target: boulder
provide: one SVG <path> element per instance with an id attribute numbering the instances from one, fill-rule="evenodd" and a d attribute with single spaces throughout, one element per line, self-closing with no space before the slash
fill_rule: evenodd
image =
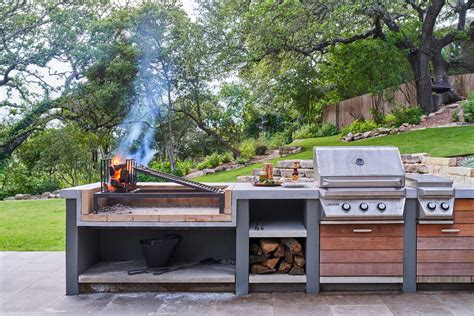
<path id="1" fill-rule="evenodd" d="M 362 135 L 363 138 L 368 138 L 372 135 L 372 131 L 367 131 L 369 132 L 364 132 Z"/>
<path id="2" fill-rule="evenodd" d="M 391 135 L 397 134 L 399 131 L 399 129 L 398 128 L 394 128 L 388 133 Z"/>
<path id="3" fill-rule="evenodd" d="M 419 153 L 415 154 L 402 154 L 401 157 L 403 163 L 405 164 L 409 164 L 422 163 L 423 159 L 427 154 L 425 153 Z"/>
<path id="4" fill-rule="evenodd" d="M 430 113 L 428 116 L 428 118 L 431 118 L 435 116 L 437 114 L 433 112 L 434 113 Z"/>
<path id="5" fill-rule="evenodd" d="M 450 104 L 445 107 L 447 108 L 456 108 L 460 105 L 457 103 L 452 103 L 454 104 Z"/>
<path id="6" fill-rule="evenodd" d="M 256 181 L 256 177 L 254 176 L 238 176 L 237 178 L 237 182 L 244 183 L 252 183 Z"/>
<path id="7" fill-rule="evenodd" d="M 391 129 L 389 128 L 384 127 L 380 127 L 376 129 L 377 131 L 378 132 L 382 134 L 386 134 L 390 133 Z"/>
<path id="8" fill-rule="evenodd" d="M 41 198 L 45 199 L 52 198 L 49 196 L 53 195 L 53 196 L 55 195 L 50 192 L 45 192 L 41 194 Z"/>
<path id="9" fill-rule="evenodd" d="M 216 173 L 217 172 L 225 171 L 225 170 L 224 166 L 218 166 L 214 169 Z"/>
<path id="10" fill-rule="evenodd" d="M 424 174 L 428 173 L 428 168 L 426 165 L 422 164 L 404 164 L 404 166 L 405 172 L 410 173 L 417 173 Z"/>
<path id="11" fill-rule="evenodd" d="M 202 170 L 204 175 L 212 173 L 215 173 L 215 169 L 204 169 Z"/>
<path id="12" fill-rule="evenodd" d="M 353 138 L 354 141 L 362 139 L 362 133 L 356 133 Z"/>
<path id="13" fill-rule="evenodd" d="M 33 197 L 29 194 L 16 194 L 15 196 L 15 200 L 27 200 L 32 198 Z"/>

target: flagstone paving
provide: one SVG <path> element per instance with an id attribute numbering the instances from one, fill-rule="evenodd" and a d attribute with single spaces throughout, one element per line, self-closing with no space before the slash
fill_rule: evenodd
<path id="1" fill-rule="evenodd" d="M 0 252 L 0 315 L 39 315 L 60 313 L 70 315 L 96 314 L 171 315 L 281 315 L 448 315 L 474 315 L 474 292 L 420 292 L 416 294 L 386 293 L 381 294 L 353 293 L 325 293 L 318 295 L 307 295 L 303 293 L 256 293 L 239 298 L 231 293 L 166 293 L 90 294 L 75 296 L 65 296 L 65 283 L 64 252 Z"/>

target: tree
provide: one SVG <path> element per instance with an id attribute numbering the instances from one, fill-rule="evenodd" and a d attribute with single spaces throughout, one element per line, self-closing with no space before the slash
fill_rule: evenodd
<path id="1" fill-rule="evenodd" d="M 48 122 L 61 116 L 56 109 L 60 107 L 62 98 L 70 93 L 75 84 L 83 77 L 83 71 L 89 64 L 91 60 L 89 52 L 90 44 L 90 33 L 84 32 L 102 9 L 107 7 L 105 3 L 96 4 L 71 1 L 42 2 L 34 1 L 9 1 L 0 8 L 1 29 L 0 42 L 1 48 L 0 53 L 0 92 L 2 96 L 0 103 L 0 107 L 10 112 L 9 125 L 3 129 L 0 138 L 0 162 L 7 158 L 33 133 L 44 128 Z"/>

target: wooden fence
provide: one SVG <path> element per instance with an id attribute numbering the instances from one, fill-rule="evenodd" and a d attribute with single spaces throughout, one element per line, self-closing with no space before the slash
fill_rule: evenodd
<path id="1" fill-rule="evenodd" d="M 324 123 L 331 123 L 335 125 L 339 128 L 348 125 L 358 118 L 372 118 L 370 111 L 374 104 L 380 104 L 380 108 L 384 114 L 388 113 L 394 108 L 400 105 L 416 105 L 416 90 L 414 82 L 410 82 L 401 85 L 389 100 L 378 100 L 373 96 L 368 94 L 348 99 L 328 106 L 324 109 L 323 116 Z M 474 90 L 474 73 L 468 74 L 450 76 L 449 81 L 457 92 L 461 95 L 466 97 L 469 90 Z"/>

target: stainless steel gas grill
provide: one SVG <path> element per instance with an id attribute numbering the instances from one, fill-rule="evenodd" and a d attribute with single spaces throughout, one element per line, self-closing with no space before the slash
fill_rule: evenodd
<path id="1" fill-rule="evenodd" d="M 407 184 L 416 188 L 417 189 L 418 203 L 418 207 L 417 218 L 420 224 L 437 224 L 441 223 L 446 224 L 452 223 L 453 219 L 454 199 L 454 194 L 453 181 L 443 178 L 430 175 L 410 174 L 406 176 Z"/>
<path id="2" fill-rule="evenodd" d="M 314 152 L 315 178 L 319 186 L 322 209 L 321 221 L 380 221 L 380 223 L 386 223 L 403 220 L 405 200 L 405 175 L 399 152 L 396 147 L 315 147 Z"/>

